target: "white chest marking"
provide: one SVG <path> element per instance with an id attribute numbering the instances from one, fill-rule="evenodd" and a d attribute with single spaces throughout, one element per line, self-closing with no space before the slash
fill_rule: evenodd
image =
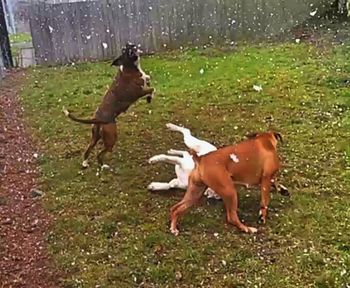
<path id="1" fill-rule="evenodd" d="M 139 71 L 142 74 L 141 77 L 144 81 L 144 88 L 146 87 L 150 79 L 150 76 L 145 73 L 142 69 L 140 63 L 140 62 L 141 61 L 137 60 L 136 64 Z"/>

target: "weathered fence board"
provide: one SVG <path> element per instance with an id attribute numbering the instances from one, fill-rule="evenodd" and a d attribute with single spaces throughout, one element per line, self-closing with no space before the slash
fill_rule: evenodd
<path id="1" fill-rule="evenodd" d="M 161 50 L 165 47 L 174 48 L 190 45 L 202 45 L 210 43 L 227 44 L 242 39 L 250 39 L 266 37 L 276 35 L 301 23 L 310 17 L 310 13 L 316 11 L 316 17 L 333 1 L 325 0 L 204 0 L 199 1 L 179 0 L 100 0 L 68 3 L 50 4 L 44 2 L 32 3 L 30 10 L 30 23 L 37 60 L 38 64 L 58 64 L 95 59 L 108 59 L 118 54 L 122 45 L 129 41 L 141 44 L 144 50 L 149 51 Z"/>

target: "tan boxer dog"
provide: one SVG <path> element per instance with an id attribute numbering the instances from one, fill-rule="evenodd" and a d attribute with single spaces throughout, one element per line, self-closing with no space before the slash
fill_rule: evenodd
<path id="1" fill-rule="evenodd" d="M 262 223 L 266 222 L 267 211 L 270 199 L 270 193 L 271 183 L 276 173 L 280 167 L 280 162 L 277 153 L 277 141 L 283 139 L 279 133 L 271 132 L 260 133 L 250 134 L 249 139 L 235 145 L 224 147 L 199 157 L 195 152 L 191 151 L 196 166 L 190 175 L 187 191 L 182 200 L 171 208 L 171 231 L 174 235 L 178 235 L 177 224 L 178 217 L 200 200 L 203 193 L 208 187 L 214 191 L 223 199 L 226 211 L 227 221 L 236 226 L 242 231 L 248 233 L 253 233 L 258 232 L 256 228 L 245 226 L 237 216 L 238 202 L 237 192 L 234 185 L 242 185 L 251 186 L 260 185 L 261 189 L 261 196 L 259 218 Z"/>
<path id="2" fill-rule="evenodd" d="M 65 115 L 74 121 L 86 124 L 92 124 L 92 134 L 91 141 L 84 154 L 82 166 L 84 168 L 88 167 L 88 157 L 94 147 L 101 138 L 105 147 L 99 152 L 97 159 L 100 166 L 103 167 L 103 155 L 107 152 L 112 152 L 112 150 L 117 138 L 116 123 L 116 117 L 127 110 L 130 106 L 140 98 L 144 96 L 148 96 L 146 100 L 150 103 L 155 89 L 148 87 L 150 77 L 143 72 L 140 65 L 140 51 L 134 44 L 128 44 L 122 50 L 122 55 L 113 61 L 112 65 L 119 66 L 119 70 L 114 80 L 105 95 L 102 102 L 96 111 L 92 119 L 80 119 L 71 114 L 68 110 L 64 109 Z"/>

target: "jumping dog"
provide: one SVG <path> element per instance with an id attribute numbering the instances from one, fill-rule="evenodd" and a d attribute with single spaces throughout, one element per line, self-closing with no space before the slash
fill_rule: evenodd
<path id="1" fill-rule="evenodd" d="M 147 96 L 147 102 L 151 102 L 155 89 L 148 86 L 150 77 L 143 72 L 140 65 L 140 50 L 134 44 L 127 44 L 122 50 L 122 54 L 113 61 L 112 66 L 119 66 L 119 70 L 114 80 L 105 95 L 101 103 L 94 114 L 93 118 L 89 119 L 80 119 L 75 116 L 64 108 L 63 110 L 66 116 L 72 120 L 81 123 L 88 124 L 92 124 L 92 134 L 91 141 L 84 154 L 82 166 L 87 169 L 88 165 L 88 158 L 92 150 L 101 138 L 105 147 L 98 154 L 97 159 L 100 166 L 103 167 L 103 157 L 106 152 L 112 152 L 115 143 L 117 138 L 116 123 L 116 117 L 127 110 L 130 106 L 143 96 Z"/>

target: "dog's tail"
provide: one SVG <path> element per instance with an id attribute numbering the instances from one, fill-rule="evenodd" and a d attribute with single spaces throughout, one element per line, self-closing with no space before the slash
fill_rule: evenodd
<path id="1" fill-rule="evenodd" d="M 63 107 L 63 112 L 67 117 L 76 122 L 82 123 L 85 124 L 107 124 L 108 122 L 98 120 L 94 118 L 92 119 L 80 119 L 71 114 L 67 109 Z"/>
<path id="2" fill-rule="evenodd" d="M 200 160 L 200 156 L 198 156 L 197 152 L 195 150 L 191 149 L 190 148 L 189 152 L 193 159 L 196 165 L 197 164 L 198 164 Z"/>

